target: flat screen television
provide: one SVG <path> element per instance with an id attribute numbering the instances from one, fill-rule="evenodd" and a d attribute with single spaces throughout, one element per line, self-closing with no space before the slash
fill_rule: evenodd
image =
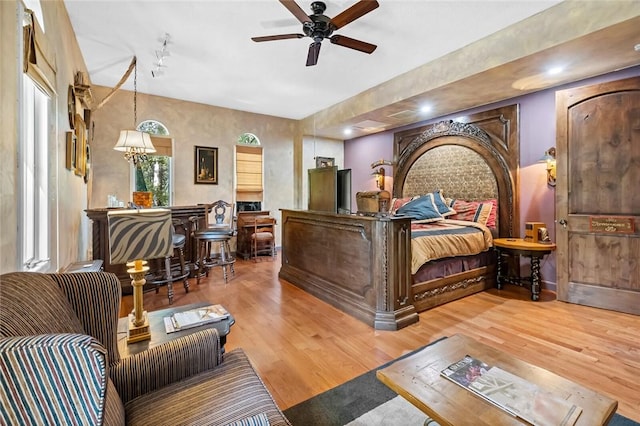
<path id="1" fill-rule="evenodd" d="M 323 167 L 308 170 L 309 192 L 308 210 L 347 214 L 351 214 L 351 169 L 339 170 L 337 166 L 331 167 Z"/>
<path id="2" fill-rule="evenodd" d="M 351 190 L 351 169 L 345 169 L 337 171 L 337 212 L 341 214 L 351 214 L 351 201 L 352 197 Z"/>

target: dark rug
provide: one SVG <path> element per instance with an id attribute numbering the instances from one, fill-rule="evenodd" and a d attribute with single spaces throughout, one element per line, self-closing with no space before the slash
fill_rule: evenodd
<path id="1" fill-rule="evenodd" d="M 383 365 L 376 369 L 363 374 L 345 383 L 289 408 L 284 410 L 284 414 L 294 426 L 342 426 L 380 405 L 396 397 L 396 393 L 390 389 L 376 378 L 376 370 L 383 368 L 399 359 L 404 358 L 442 339 L 440 339 L 406 354 L 397 359 Z M 615 413 L 609 426 L 640 426 L 640 424 Z"/>

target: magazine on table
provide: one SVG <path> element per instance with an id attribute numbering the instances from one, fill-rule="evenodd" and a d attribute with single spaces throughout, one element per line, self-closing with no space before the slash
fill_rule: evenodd
<path id="1" fill-rule="evenodd" d="M 197 308 L 181 312 L 177 312 L 170 316 L 164 318 L 166 332 L 169 333 L 199 326 L 209 323 L 221 321 L 229 317 L 229 312 L 221 305 L 217 304 Z"/>
<path id="2" fill-rule="evenodd" d="M 481 397 L 511 415 L 522 419 L 536 426 L 573 426 L 583 410 L 569 401 L 530 382 L 495 366 L 490 366 L 478 359 L 466 355 L 464 358 L 442 370 L 441 375 Z"/>

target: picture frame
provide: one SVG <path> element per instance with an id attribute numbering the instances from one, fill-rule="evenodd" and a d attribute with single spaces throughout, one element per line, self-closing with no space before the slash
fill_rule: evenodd
<path id="1" fill-rule="evenodd" d="M 218 148 L 216 147 L 195 146 L 194 178 L 194 184 L 218 184 Z"/>
<path id="2" fill-rule="evenodd" d="M 331 157 L 316 157 L 316 168 L 329 167 L 333 167 L 335 164 L 335 158 Z"/>
<path id="3" fill-rule="evenodd" d="M 76 113 L 74 130 L 75 134 L 75 166 L 74 171 L 76 175 L 84 178 L 86 171 L 86 146 L 87 142 L 86 137 L 86 126 L 83 117 Z"/>
<path id="4" fill-rule="evenodd" d="M 75 171 L 75 152 L 76 148 L 75 146 L 76 140 L 75 133 L 72 131 L 66 131 L 66 148 L 65 167 L 71 171 Z"/>

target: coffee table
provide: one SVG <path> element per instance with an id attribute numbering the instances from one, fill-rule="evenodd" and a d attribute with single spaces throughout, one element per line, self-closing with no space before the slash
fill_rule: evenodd
<path id="1" fill-rule="evenodd" d="M 457 334 L 438 342 L 406 358 L 397 361 L 385 368 L 377 371 L 377 376 L 379 380 L 427 414 L 441 425 L 522 425 L 521 421 L 505 412 L 460 386 L 442 377 L 440 371 L 467 355 L 480 359 L 490 365 L 494 365 L 512 373 L 572 402 L 583 410 L 575 425 L 606 425 L 617 409 L 616 401 L 546 370 L 517 359 L 512 356 L 460 334 Z"/>
<path id="2" fill-rule="evenodd" d="M 234 317 L 230 314 L 228 318 L 220 321 L 171 333 L 166 333 L 164 322 L 164 318 L 170 316 L 175 313 L 189 310 L 211 305 L 212 303 L 203 302 L 201 303 L 192 304 L 171 308 L 148 312 L 148 319 L 150 327 L 151 339 L 129 344 L 126 343 L 128 322 L 128 317 L 120 318 L 118 322 L 118 347 L 121 358 L 128 357 L 177 338 L 188 335 L 200 330 L 207 328 L 216 328 L 220 337 L 221 352 L 224 353 L 226 341 L 226 336 L 229 334 L 231 326 L 235 323 Z"/>

